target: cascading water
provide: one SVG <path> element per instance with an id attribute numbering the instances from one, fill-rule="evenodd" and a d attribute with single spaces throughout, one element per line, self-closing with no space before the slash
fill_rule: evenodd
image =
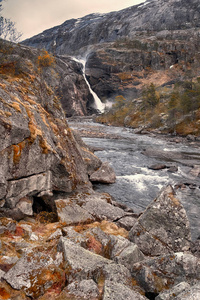
<path id="1" fill-rule="evenodd" d="M 86 61 L 85 59 L 81 59 L 79 60 L 73 57 L 73 60 L 82 64 L 83 66 L 83 70 L 82 68 L 83 74 L 83 76 L 88 87 L 90 92 L 92 95 L 94 99 L 94 108 L 102 113 L 104 112 L 106 105 L 103 103 L 102 103 L 100 99 L 97 95 L 92 89 L 89 82 L 88 81 L 86 77 L 85 71 Z"/>

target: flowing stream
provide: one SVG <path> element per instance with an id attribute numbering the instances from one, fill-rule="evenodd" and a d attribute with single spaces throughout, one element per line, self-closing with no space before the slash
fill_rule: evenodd
<path id="1" fill-rule="evenodd" d="M 161 188 L 169 184 L 174 187 L 178 185 L 182 187 L 176 189 L 177 197 L 181 201 L 187 212 L 190 221 L 193 239 L 199 238 L 200 232 L 200 177 L 194 174 L 194 165 L 197 170 L 200 165 L 200 156 L 198 143 L 178 143 L 170 139 L 152 136 L 135 134 L 133 130 L 119 127 L 106 126 L 86 120 L 79 122 L 69 121 L 69 125 L 75 129 L 87 131 L 89 136 L 93 131 L 97 137 L 100 133 L 105 138 L 93 137 L 84 137 L 83 140 L 89 145 L 97 149 L 94 153 L 103 161 L 108 161 L 115 170 L 117 178 L 116 183 L 108 185 L 102 184 L 95 184 L 94 188 L 99 191 L 110 193 L 118 202 L 124 203 L 138 212 L 143 211 L 152 200 L 156 198 Z M 167 168 L 160 170 L 155 170 L 149 169 L 150 165 L 165 164 Z M 170 172 L 169 167 L 176 167 L 177 171 Z"/>

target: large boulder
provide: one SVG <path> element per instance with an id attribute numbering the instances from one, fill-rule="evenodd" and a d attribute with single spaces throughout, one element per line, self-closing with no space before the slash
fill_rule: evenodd
<path id="1" fill-rule="evenodd" d="M 132 242 L 136 243 L 142 252 L 147 255 L 153 256 L 165 254 L 173 252 L 185 251 L 189 250 L 191 237 L 190 230 L 189 222 L 187 217 L 186 212 L 179 200 L 175 196 L 174 191 L 171 186 L 167 186 L 161 191 L 159 195 L 146 209 L 143 214 L 139 217 L 137 221 L 129 233 L 129 237 Z"/>
<path id="2" fill-rule="evenodd" d="M 70 201 L 70 199 L 60 199 L 55 201 L 57 209 L 57 212 L 59 220 L 67 225 L 73 225 L 83 223 L 89 223 L 93 221 L 94 221 L 94 219 L 92 215 L 86 210 L 74 202 Z"/>
<path id="3" fill-rule="evenodd" d="M 85 249 L 82 247 L 74 243 L 67 238 L 61 237 L 59 245 L 59 249 L 64 253 L 65 267 L 65 271 L 68 282 L 70 283 L 74 281 L 88 280 L 93 278 L 97 282 L 103 279 L 105 280 L 109 280 L 113 282 L 119 282 L 122 284 L 130 286 L 131 284 L 131 275 L 128 269 L 122 265 L 113 263 L 112 261 Z"/>
<path id="4" fill-rule="evenodd" d="M 29 296 L 36 298 L 41 295 L 55 284 L 60 284 L 64 286 L 65 282 L 65 277 L 61 268 L 59 268 L 63 261 L 62 253 L 49 253 L 49 249 L 44 249 L 44 251 L 39 251 L 36 249 L 32 249 L 21 257 L 13 267 L 4 275 L 3 274 L 3 279 L 7 281 L 14 289 L 23 291 Z"/>
<path id="5" fill-rule="evenodd" d="M 90 175 L 90 181 L 95 182 L 106 183 L 108 184 L 115 183 L 116 179 L 116 177 L 115 173 L 113 169 L 109 164 L 110 163 L 104 162 L 100 167 L 99 169 L 94 172 Z"/>
<path id="6" fill-rule="evenodd" d="M 162 291 L 167 290 L 178 284 L 182 282 L 187 282 L 190 284 L 194 284 L 195 282 L 200 280 L 200 260 L 196 257 L 189 253 L 178 252 L 174 254 L 164 256 L 164 255 L 155 258 L 144 260 L 133 265 L 131 271 L 132 275 L 143 289 L 147 292 L 155 293 L 159 293 Z"/>
<path id="7" fill-rule="evenodd" d="M 57 207 L 57 211 L 60 219 L 70 225 L 78 223 L 87 223 L 93 219 L 98 220 L 108 220 L 113 221 L 121 218 L 126 215 L 125 211 L 122 209 L 112 205 L 111 202 L 111 196 L 105 193 L 92 192 L 88 193 L 89 192 L 85 193 L 77 193 L 64 199 L 60 199 L 55 202 Z"/>

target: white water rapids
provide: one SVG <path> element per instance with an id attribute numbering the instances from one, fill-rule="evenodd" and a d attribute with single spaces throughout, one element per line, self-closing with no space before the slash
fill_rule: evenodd
<path id="1" fill-rule="evenodd" d="M 161 188 L 169 184 L 174 186 L 183 184 L 183 188 L 175 189 L 178 198 L 181 202 L 186 210 L 189 217 L 193 240 L 200 236 L 200 177 L 193 175 L 192 171 L 194 166 L 200 166 L 200 159 L 199 146 L 191 143 L 177 143 L 168 139 L 145 135 L 134 134 L 133 130 L 126 128 L 107 126 L 83 119 L 82 122 L 69 122 L 70 127 L 81 131 L 83 129 L 89 132 L 112 135 L 109 137 L 102 138 L 88 137 L 82 138 L 86 143 L 96 149 L 95 154 L 103 161 L 108 161 L 115 171 L 117 179 L 116 183 L 107 185 L 103 184 L 94 184 L 94 188 L 98 191 L 103 192 L 108 192 L 114 199 L 127 205 L 132 208 L 138 213 L 144 210 L 151 201 L 156 198 Z M 148 167 L 155 164 L 165 164 L 168 166 L 177 166 L 178 172 L 169 172 L 167 168 L 160 170 L 152 170 Z M 145 155 L 149 149 L 152 154 L 163 153 L 159 156 L 155 155 Z"/>

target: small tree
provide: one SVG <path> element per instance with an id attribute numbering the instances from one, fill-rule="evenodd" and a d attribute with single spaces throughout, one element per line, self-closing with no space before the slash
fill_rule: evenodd
<path id="1" fill-rule="evenodd" d="M 4 39 L 9 41 L 16 42 L 19 40 L 22 35 L 22 33 L 18 32 L 15 27 L 15 23 L 10 20 L 11 19 L 5 18 L 1 15 L 2 8 L 2 4 L 0 4 L 0 38 Z M 1 0 L 0 2 L 2 2 Z"/>
<path id="2" fill-rule="evenodd" d="M 159 98 L 156 93 L 156 89 L 154 84 L 152 82 L 151 84 L 144 89 L 143 88 L 142 94 L 144 102 L 144 109 L 152 109 L 156 107 L 156 106 L 159 102 Z"/>

